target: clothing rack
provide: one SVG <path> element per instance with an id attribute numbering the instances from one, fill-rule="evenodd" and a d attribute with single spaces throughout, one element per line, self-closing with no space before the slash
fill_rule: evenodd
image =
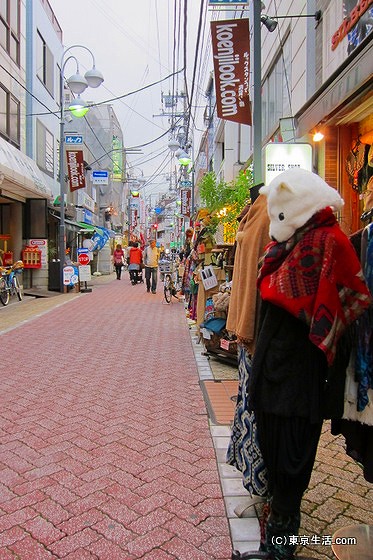
<path id="1" fill-rule="evenodd" d="M 364 212 L 360 217 L 361 220 L 365 222 L 369 221 L 370 224 L 373 220 L 373 208 L 369 210 Z"/>

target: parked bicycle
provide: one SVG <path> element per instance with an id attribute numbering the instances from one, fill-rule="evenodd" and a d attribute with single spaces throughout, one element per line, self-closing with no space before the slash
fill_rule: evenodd
<path id="1" fill-rule="evenodd" d="M 23 298 L 23 293 L 21 285 L 18 276 L 22 273 L 24 266 L 23 261 L 16 261 L 13 265 L 4 267 L 0 266 L 0 301 L 4 306 L 8 305 L 11 295 L 17 295 L 20 302 Z"/>
<path id="2" fill-rule="evenodd" d="M 174 266 L 171 266 L 170 271 L 164 273 L 163 284 L 164 282 L 164 298 L 167 303 L 171 303 L 173 297 L 179 301 L 180 299 L 177 294 L 179 293 L 181 288 L 181 284 L 180 280 L 178 276 L 177 268 L 174 263 L 170 263 Z"/>

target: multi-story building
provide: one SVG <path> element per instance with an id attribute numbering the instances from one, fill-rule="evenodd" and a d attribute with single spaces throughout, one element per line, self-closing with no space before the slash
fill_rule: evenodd
<path id="1" fill-rule="evenodd" d="M 125 188 L 125 154 L 123 144 L 123 133 L 112 106 L 104 104 L 97 106 L 92 105 L 84 118 L 74 118 L 65 125 L 66 136 L 78 135 L 82 137 L 82 144 L 85 172 L 85 188 L 67 192 L 67 206 L 73 214 L 71 219 L 79 225 L 84 224 L 90 226 L 100 226 L 117 233 L 118 241 L 122 242 L 121 237 L 125 229 L 127 220 L 127 200 Z M 110 249 L 108 245 L 101 251 L 98 266 L 98 271 L 104 273 L 111 272 L 110 257 Z"/>
<path id="2" fill-rule="evenodd" d="M 26 115 L 30 107 L 27 102 L 27 78 L 26 37 L 28 33 L 28 26 L 27 22 L 29 3 L 19 0 L 4 0 L 0 6 L 0 133 L 0 255 L 5 265 L 21 258 L 23 250 L 29 239 L 47 239 L 47 227 L 45 218 L 47 203 L 52 195 L 51 185 L 48 181 L 45 174 L 41 172 L 34 159 L 28 156 L 27 141 Z M 46 263 L 46 246 L 44 243 L 42 252 L 43 262 Z"/>
<path id="3" fill-rule="evenodd" d="M 104 226 L 122 233 L 126 214 L 123 186 L 123 135 L 117 119 L 111 106 L 92 107 L 83 120 L 71 116 L 67 103 L 73 99 L 69 90 L 61 91 L 61 76 L 79 63 L 70 49 L 79 45 L 64 48 L 62 31 L 48 0 L 4 0 L 0 6 L 0 100 L 2 109 L 0 119 L 0 253 L 7 264 L 22 257 L 24 248 L 32 247 L 38 254 L 37 268 L 24 269 L 24 286 L 58 289 L 60 285 L 60 215 L 61 205 L 60 150 L 69 152 L 75 147 L 61 139 L 61 115 L 66 134 L 82 136 L 82 150 L 84 161 L 84 188 L 75 189 L 71 185 L 66 157 L 64 173 L 66 243 L 73 257 L 83 234 L 82 223 L 88 226 Z M 102 271 L 110 270 L 110 249 L 106 258 L 101 258 Z M 94 177 L 94 170 L 107 170 L 107 177 Z"/>
<path id="4" fill-rule="evenodd" d="M 260 129 L 261 176 L 265 182 L 271 177 L 267 170 L 274 168 L 279 172 L 292 163 L 283 158 L 284 150 L 290 151 L 293 144 L 305 146 L 305 158 L 310 169 L 320 174 L 331 185 L 338 189 L 345 201 L 345 205 L 339 217 L 341 225 L 347 234 L 356 231 L 365 223 L 360 219 L 364 212 L 364 200 L 373 172 L 371 159 L 373 136 L 373 3 L 367 0 L 308 0 L 299 4 L 288 0 L 267 0 L 261 14 L 260 37 L 261 47 L 260 52 L 254 50 L 253 33 L 253 1 L 246 8 L 219 12 L 218 20 L 248 17 L 250 44 L 250 94 L 255 118 L 255 87 L 260 96 L 256 100 L 262 114 Z M 212 73 L 207 89 L 206 125 L 207 131 L 203 139 L 204 166 L 209 170 L 214 170 L 218 178 L 229 182 L 236 176 L 238 171 L 252 162 L 255 145 L 254 127 L 216 118 L 214 77 Z M 259 56 L 261 75 L 254 75 L 255 62 Z M 273 156 L 274 144 L 280 148 L 280 155 Z M 317 142 L 315 132 L 323 132 L 323 139 Z M 198 178 L 195 190 L 198 194 Z M 277 162 L 269 159 L 279 157 Z"/>

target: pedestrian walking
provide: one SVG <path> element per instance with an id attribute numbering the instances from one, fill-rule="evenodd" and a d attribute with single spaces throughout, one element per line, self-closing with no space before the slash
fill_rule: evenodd
<path id="1" fill-rule="evenodd" d="M 117 244 L 115 249 L 113 253 L 113 258 L 115 270 L 116 272 L 117 280 L 121 280 L 121 274 L 122 268 L 124 264 L 125 253 L 124 252 L 121 244 Z"/>
<path id="2" fill-rule="evenodd" d="M 141 264 L 143 259 L 143 254 L 139 246 L 138 242 L 134 242 L 132 246 L 129 251 L 129 265 L 128 267 L 130 278 L 132 285 L 138 284 L 139 278 L 138 274 L 141 268 Z"/>
<path id="3" fill-rule="evenodd" d="M 159 254 L 158 250 L 156 246 L 156 242 L 153 238 L 144 252 L 145 276 L 146 286 L 148 294 L 151 291 L 154 295 L 156 292 L 157 286 L 158 268 Z"/>

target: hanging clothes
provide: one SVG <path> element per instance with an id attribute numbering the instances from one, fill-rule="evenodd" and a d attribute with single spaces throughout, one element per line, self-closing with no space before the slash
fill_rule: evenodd
<path id="1" fill-rule="evenodd" d="M 239 379 L 238 392 L 230 441 L 227 452 L 227 463 L 242 472 L 244 487 L 249 491 L 251 496 L 267 497 L 267 473 L 257 439 L 257 428 L 254 414 L 250 409 L 248 394 L 249 381 L 251 374 L 252 355 L 255 348 L 255 338 L 258 314 L 257 273 L 259 261 L 263 255 L 265 247 L 270 240 L 269 235 L 269 222 L 266 197 L 259 195 L 251 205 L 246 207 L 242 214 L 236 238 L 236 246 L 231 293 L 228 312 L 226 328 L 237 336 L 238 344 L 238 373 Z"/>
<path id="2" fill-rule="evenodd" d="M 356 322 L 354 326 L 354 342 L 346 377 L 343 418 L 339 420 L 333 419 L 331 425 L 331 434 L 336 435 L 343 435 L 346 443 L 346 453 L 353 459 L 362 466 L 364 479 L 373 483 L 373 306 L 370 306 Z M 359 254 L 362 267 L 368 287 L 373 294 L 373 224 L 370 224 L 353 236 L 352 240 L 355 249 L 360 248 Z"/>

